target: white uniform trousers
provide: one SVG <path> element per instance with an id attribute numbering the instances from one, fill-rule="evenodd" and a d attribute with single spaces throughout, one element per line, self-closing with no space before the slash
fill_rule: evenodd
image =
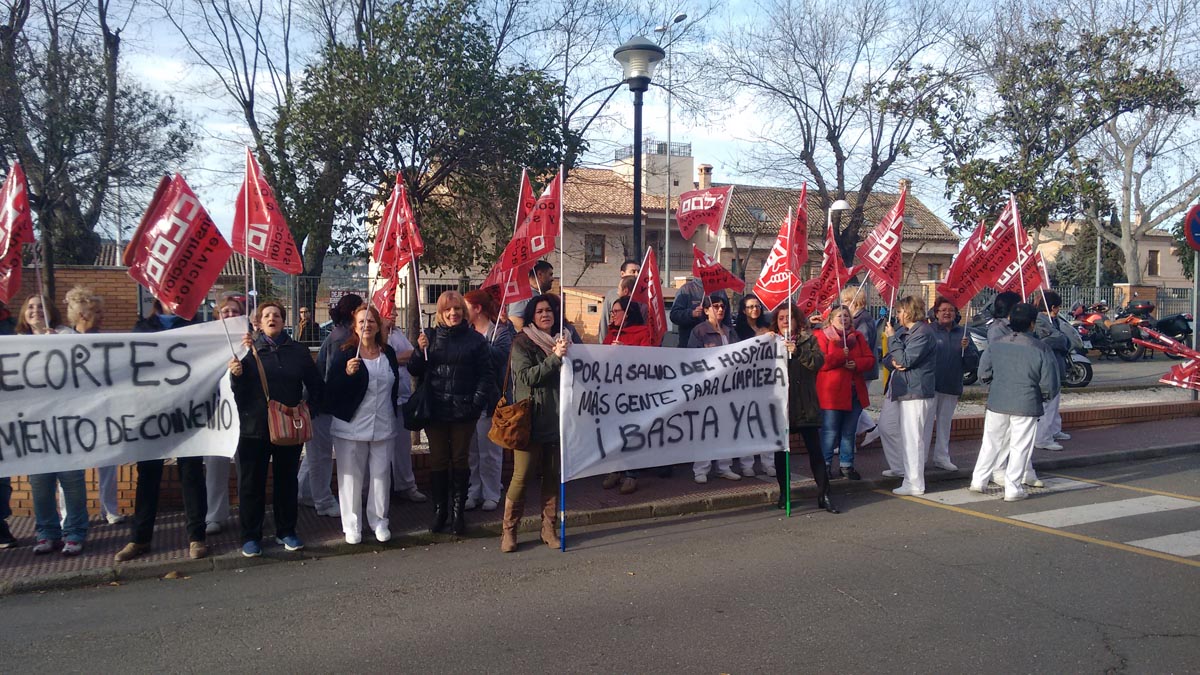
<path id="1" fill-rule="evenodd" d="M 707 461 L 693 462 L 693 472 L 695 477 L 707 476 L 710 470 L 710 466 L 713 462 Z M 731 471 L 732 459 L 713 460 L 716 464 L 716 469 L 718 473 L 723 473 L 727 471 Z"/>
<path id="2" fill-rule="evenodd" d="M 1022 485 L 1026 477 L 1026 469 L 1031 461 L 1037 418 L 999 413 L 988 410 L 985 414 L 983 441 L 972 478 L 972 485 L 981 488 L 986 487 L 988 480 L 1007 456 L 1004 485 L 1006 497 L 1013 497 L 1024 491 Z"/>
<path id="3" fill-rule="evenodd" d="M 931 463 L 935 465 L 945 465 L 953 463 L 950 457 L 949 448 L 953 415 L 959 398 L 957 395 L 936 393 L 935 398 L 936 403 L 935 416 L 935 435 L 932 448 Z"/>
<path id="4" fill-rule="evenodd" d="M 499 502 L 501 497 L 501 477 L 504 451 L 487 437 L 493 423 L 491 416 L 484 413 L 477 422 L 475 434 L 472 438 L 469 448 L 468 464 L 470 471 L 469 489 L 468 496 L 477 501 L 489 500 Z"/>
<path id="5" fill-rule="evenodd" d="M 885 394 L 875 431 L 879 436 L 884 453 L 885 460 L 890 470 L 899 473 L 905 473 L 903 442 L 900 417 L 900 407 L 896 401 L 892 401 Z"/>
<path id="6" fill-rule="evenodd" d="M 401 421 L 404 417 L 398 410 L 397 421 L 400 427 L 393 441 L 393 446 L 391 467 L 392 475 L 392 491 L 401 493 L 417 487 L 413 470 L 411 454 L 412 449 L 411 432 L 403 427 Z"/>
<path id="7" fill-rule="evenodd" d="M 925 489 L 924 470 L 933 427 L 936 399 L 932 398 L 896 401 L 894 406 L 899 409 L 899 424 L 902 442 L 901 448 L 903 467 L 905 475 L 903 485 L 916 493 L 923 493 Z"/>
<path id="8" fill-rule="evenodd" d="M 392 458 L 392 438 L 375 441 L 355 441 L 334 437 L 334 444 L 338 459 L 337 466 L 341 520 L 344 533 L 351 538 L 360 537 L 362 530 L 362 497 L 364 485 L 369 475 L 367 502 L 367 523 L 372 530 L 389 527 L 388 513 L 390 505 L 390 477 Z"/>
<path id="9" fill-rule="evenodd" d="M 774 468 L 774 456 L 772 452 L 767 454 L 754 455 L 738 458 L 740 466 L 744 471 L 748 467 L 752 472 L 756 458 L 761 462 L 764 472 L 770 468 Z"/>
<path id="10" fill-rule="evenodd" d="M 215 456 L 206 456 L 204 461 L 208 511 L 206 517 L 206 523 L 222 523 L 230 518 L 229 485 L 229 476 L 232 463 L 230 458 Z"/>
<path id="11" fill-rule="evenodd" d="M 1035 446 L 1042 447 L 1054 442 L 1054 434 L 1061 430 L 1061 418 L 1059 412 L 1061 393 L 1044 402 L 1044 414 L 1038 419 L 1035 442 Z"/>
<path id="12" fill-rule="evenodd" d="M 298 494 L 300 504 L 309 504 L 319 510 L 333 509 L 338 505 L 338 501 L 332 494 L 331 483 L 333 468 L 333 438 L 331 434 L 332 415 L 324 414 L 313 420 L 313 437 L 306 444 L 298 475 Z"/>
<path id="13" fill-rule="evenodd" d="M 115 516 L 120 514 L 118 503 L 117 476 L 117 466 L 103 466 L 98 468 L 98 479 L 99 499 L 101 507 L 102 516 L 111 515 Z M 63 513 L 67 512 L 63 509 Z"/>

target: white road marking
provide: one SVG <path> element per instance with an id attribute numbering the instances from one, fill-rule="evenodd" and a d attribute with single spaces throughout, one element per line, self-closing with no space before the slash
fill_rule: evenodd
<path id="1" fill-rule="evenodd" d="M 1144 514 L 1200 507 L 1200 502 L 1155 495 L 1147 497 L 1099 503 L 1010 516 L 1014 519 L 1053 528 L 1060 528 Z"/>
<path id="2" fill-rule="evenodd" d="M 1164 536 L 1125 542 L 1129 545 L 1166 553 L 1182 557 L 1200 556 L 1200 530 L 1185 532 Z"/>

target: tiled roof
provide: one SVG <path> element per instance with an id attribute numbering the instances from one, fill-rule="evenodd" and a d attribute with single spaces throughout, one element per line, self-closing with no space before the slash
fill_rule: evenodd
<path id="1" fill-rule="evenodd" d="M 97 267 L 124 267 L 121 262 L 124 246 L 111 241 L 102 241 L 94 263 Z M 243 277 L 247 271 L 246 258 L 240 253 L 234 252 L 221 271 L 220 276 Z"/>
<path id="2" fill-rule="evenodd" d="M 567 213 L 597 215 L 632 216 L 633 186 L 612 170 L 584 168 L 569 173 L 565 188 L 564 207 Z M 781 220 L 786 217 L 788 208 L 795 206 L 799 193 L 798 189 L 778 188 L 735 184 L 726 221 L 726 228 L 733 234 L 747 234 L 762 226 L 763 222 L 772 224 L 766 229 L 774 231 Z M 959 238 L 914 195 L 909 194 L 906 203 L 906 233 L 910 238 L 931 241 L 957 242 Z M 880 221 L 898 198 L 898 193 L 872 192 L 864 210 L 865 226 L 864 233 Z M 817 194 L 811 192 L 808 198 L 810 238 L 817 240 L 823 237 L 824 219 Z M 661 212 L 664 207 L 664 196 L 643 193 L 643 213 Z M 672 196 L 672 210 L 678 206 L 678 198 Z M 853 194 L 846 197 L 853 205 Z"/>

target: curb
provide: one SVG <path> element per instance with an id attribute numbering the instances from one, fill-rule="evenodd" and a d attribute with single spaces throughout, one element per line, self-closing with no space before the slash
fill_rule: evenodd
<path id="1" fill-rule="evenodd" d="M 278 563 L 315 561 L 328 557 L 379 552 L 393 549 L 455 543 L 468 540 L 498 537 L 500 532 L 498 523 L 475 527 L 464 537 L 418 533 L 397 534 L 386 544 L 368 543 L 350 545 L 338 540 L 310 544 L 301 552 L 268 551 L 258 558 L 245 558 L 236 552 L 199 560 L 185 560 L 119 565 L 76 572 L 0 581 L 0 596 L 70 589 L 163 577 L 173 571 L 182 577 L 206 572 L 235 570 Z M 697 495 L 690 499 L 675 499 L 661 503 L 654 502 L 587 511 L 567 512 L 567 527 L 578 527 L 718 511 L 773 504 L 778 490 L 765 484 L 762 488 L 721 495 Z M 1200 441 L 1156 447 L 1113 451 L 1081 456 L 1043 459 L 1034 463 L 1035 469 L 1048 471 L 1200 453 Z M 839 494 L 855 494 L 887 488 L 898 484 L 899 478 L 878 478 L 858 481 L 836 480 Z M 815 482 L 806 478 L 792 482 L 793 501 L 816 499 Z M 971 470 L 960 469 L 954 472 L 935 470 L 926 474 L 926 482 L 933 483 L 970 478 Z M 540 530 L 540 514 L 523 517 L 518 529 L 522 534 Z"/>

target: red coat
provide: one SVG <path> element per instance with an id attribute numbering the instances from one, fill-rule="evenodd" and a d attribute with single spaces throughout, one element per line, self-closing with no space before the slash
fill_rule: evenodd
<path id="1" fill-rule="evenodd" d="M 624 346 L 658 346 L 653 343 L 651 329 L 646 325 L 630 325 L 626 324 L 620 331 L 620 343 Z M 612 344 L 616 338 L 619 328 L 615 325 L 609 325 L 607 333 L 602 343 L 606 345 Z"/>
<path id="2" fill-rule="evenodd" d="M 857 331 L 851 331 L 846 337 L 850 345 L 849 356 L 856 364 L 853 372 L 843 367 L 847 360 L 841 336 L 830 339 L 822 328 L 815 333 L 820 348 L 824 356 L 824 363 L 818 372 L 816 383 L 820 409 L 849 411 L 853 409 L 852 394 L 857 393 L 860 406 L 865 409 L 869 404 L 869 396 L 863 373 L 874 367 L 875 359 L 870 346 L 863 334 Z"/>

